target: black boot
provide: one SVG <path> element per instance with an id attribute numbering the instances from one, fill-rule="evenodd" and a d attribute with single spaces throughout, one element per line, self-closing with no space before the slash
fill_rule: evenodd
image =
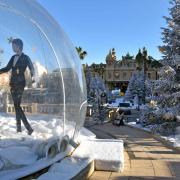
<path id="1" fill-rule="evenodd" d="M 27 134 L 30 135 L 32 134 L 34 130 L 31 128 L 29 129 Z"/>
<path id="2" fill-rule="evenodd" d="M 17 129 L 17 133 L 20 132 L 22 132 L 21 125 L 21 121 L 19 120 L 18 119 L 16 123 Z"/>

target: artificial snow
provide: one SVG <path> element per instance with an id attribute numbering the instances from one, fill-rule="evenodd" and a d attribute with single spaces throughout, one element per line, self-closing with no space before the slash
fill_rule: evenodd
<path id="1" fill-rule="evenodd" d="M 78 136 L 76 141 L 79 143 L 83 141 L 84 140 L 91 139 L 95 139 L 96 137 L 96 135 L 87 129 L 83 127 L 82 127 L 78 133 Z"/>
<path id="2" fill-rule="evenodd" d="M 161 138 L 166 140 L 174 144 L 172 145 L 175 147 L 180 147 L 180 127 L 177 127 L 176 129 L 176 133 L 175 135 L 165 136 L 160 136 Z M 151 132 L 152 125 L 146 126 L 148 127 L 144 127 L 140 124 L 136 124 L 136 122 L 128 122 L 127 124 L 130 126 L 137 128 L 142 129 L 148 132 Z"/>
<path id="3" fill-rule="evenodd" d="M 18 179 L 22 177 L 26 176 L 33 173 L 45 168 L 53 164 L 62 159 L 66 156 L 67 153 L 61 153 L 57 154 L 54 158 L 43 158 L 37 161 L 32 165 L 32 164 L 28 166 L 24 166 L 18 169 L 6 170 L 0 172 L 0 179 L 3 180 L 13 180 Z M 69 153 L 73 150 L 70 148 L 68 148 Z M 19 156 L 20 158 L 20 155 Z"/>
<path id="4" fill-rule="evenodd" d="M 124 163 L 124 157 L 123 150 L 124 150 L 123 146 L 123 142 L 122 140 L 104 139 L 96 139 L 92 140 L 88 140 L 82 141 L 79 147 L 73 152 L 72 157 L 84 158 L 87 157 L 94 159 L 95 163 L 95 168 L 96 170 L 113 171 L 123 171 Z"/>
<path id="5" fill-rule="evenodd" d="M 48 172 L 42 175 L 37 179 L 40 180 L 60 180 L 58 179 L 68 180 L 73 178 L 85 168 L 94 160 L 96 170 L 113 171 L 122 171 L 124 166 L 123 144 L 123 140 L 103 139 L 96 139 L 92 136 L 94 139 L 88 139 L 88 136 L 87 137 L 87 138 L 82 140 L 80 145 L 78 147 L 73 153 L 71 157 L 68 157 L 62 160 L 62 161 L 51 166 Z M 85 136 L 89 135 L 89 131 L 85 128 L 80 132 Z"/>
<path id="6" fill-rule="evenodd" d="M 66 152 L 62 153 L 55 154 L 53 158 L 46 157 L 46 152 L 48 152 L 48 148 L 51 143 L 57 141 L 57 144 L 59 144 L 59 140 L 64 136 L 63 131 L 63 122 L 61 117 L 57 117 L 49 115 L 27 115 L 28 120 L 34 130 L 33 134 L 31 136 L 27 135 L 27 131 L 24 127 L 22 122 L 22 133 L 16 133 L 16 122 L 15 115 L 11 115 L 6 113 L 0 113 L 0 179 L 7 180 L 12 179 L 12 180 L 20 178 L 26 175 L 30 174 L 46 167 L 64 158 L 65 156 L 73 151 L 73 148 L 70 146 Z M 66 122 L 66 135 L 73 136 L 74 130 L 75 125 L 71 122 Z"/>
<path id="7" fill-rule="evenodd" d="M 127 124 L 130 126 L 134 127 L 145 130 L 146 131 L 151 132 L 151 129 L 148 127 L 143 127 L 139 122 L 138 124 L 135 122 L 128 122 Z"/>
<path id="8" fill-rule="evenodd" d="M 48 172 L 42 175 L 37 179 L 40 180 L 49 180 L 49 179 L 53 180 L 57 180 L 61 179 L 65 180 L 70 179 L 74 177 L 86 167 L 94 160 L 90 157 L 76 157 L 72 156 L 64 159 L 60 162 L 53 165 L 51 167 Z M 78 143 L 81 143 L 88 140 L 95 139 L 96 137 L 96 135 L 87 129 L 83 127 L 82 127 L 79 132 L 76 140 L 77 140 Z"/>
<path id="9" fill-rule="evenodd" d="M 67 180 L 72 179 L 74 177 L 89 165 L 93 160 L 89 158 L 83 158 L 73 157 L 69 157 L 67 158 L 66 158 L 59 163 L 55 163 L 55 164 L 51 166 L 48 172 L 42 175 L 37 179 L 40 180 L 50 180 L 48 179 L 55 180 L 61 180 L 59 179 Z"/>
<path id="10" fill-rule="evenodd" d="M 175 145 L 176 147 L 180 147 L 180 127 L 177 127 L 176 131 L 177 133 L 177 135 L 175 135 Z"/>
<path id="11" fill-rule="evenodd" d="M 41 139 L 42 140 L 46 140 L 52 137 L 53 136 L 62 136 L 63 132 L 62 125 L 63 124 L 62 120 L 58 117 L 55 118 L 49 115 L 31 115 L 27 116 L 27 118 L 30 124 L 34 130 L 33 134 L 30 136 L 27 135 L 27 131 L 24 127 L 23 122 L 22 125 L 22 133 L 16 133 L 16 120 L 14 115 L 12 115 L 4 113 L 0 113 L 0 137 L 2 141 L 0 143 L 0 148 L 2 144 L 2 143 L 6 141 L 8 139 L 16 139 L 23 140 L 21 139 L 32 140 L 37 140 Z"/>
<path id="12" fill-rule="evenodd" d="M 47 115 L 27 115 L 28 120 L 34 130 L 32 136 L 27 135 L 27 131 L 22 124 L 22 133 L 16 133 L 16 124 L 15 115 L 11 115 L 4 113 L 0 113 L 0 168 L 4 168 L 0 172 L 0 179 L 5 180 L 11 180 L 17 179 L 32 173 L 49 166 L 61 160 L 61 164 L 55 164 L 48 173 L 43 176 L 43 178 L 47 177 L 47 179 L 54 177 L 59 174 L 61 174 L 62 179 L 66 179 L 67 175 L 59 171 L 59 166 L 60 168 L 65 167 L 62 170 L 68 169 L 68 177 L 73 176 L 81 170 L 91 161 L 95 160 L 96 169 L 99 170 L 122 171 L 123 167 L 124 160 L 123 151 L 123 142 L 116 140 L 102 140 L 96 139 L 96 135 L 91 132 L 85 128 L 81 128 L 75 141 L 81 144 L 79 146 L 72 156 L 73 159 L 67 159 L 65 156 L 73 151 L 73 148 L 70 146 L 66 152 L 57 154 L 54 158 L 41 157 L 39 154 L 44 153 L 44 145 L 50 140 L 54 140 L 59 139 L 63 136 L 62 121 L 60 117 L 56 117 Z M 74 124 L 66 122 L 66 132 L 70 137 L 74 132 Z M 67 164 L 72 164 L 73 167 Z M 70 174 L 69 169 L 72 169 Z M 62 160 L 64 157 L 66 159 Z M 56 170 L 59 172 L 54 172 Z"/>
<path id="13" fill-rule="evenodd" d="M 3 157 L 5 160 L 14 165 L 27 165 L 35 163 L 38 157 L 34 152 L 32 152 L 30 147 L 26 147 L 24 146 L 18 147 L 19 146 L 15 147 L 4 148 L 0 150 L 0 157 Z"/>

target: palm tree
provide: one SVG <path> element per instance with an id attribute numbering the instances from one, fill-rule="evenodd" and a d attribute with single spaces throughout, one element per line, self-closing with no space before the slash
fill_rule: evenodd
<path id="1" fill-rule="evenodd" d="M 80 59 L 83 60 L 87 54 L 86 50 L 85 52 L 81 47 L 76 47 L 76 49 L 78 53 Z"/>

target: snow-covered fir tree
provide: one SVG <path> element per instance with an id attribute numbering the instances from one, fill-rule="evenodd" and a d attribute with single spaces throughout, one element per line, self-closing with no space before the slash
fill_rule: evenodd
<path id="1" fill-rule="evenodd" d="M 147 97 L 151 97 L 152 93 L 152 88 L 150 88 L 152 83 L 147 76 L 147 71 L 150 66 L 152 68 L 156 63 L 156 67 L 158 66 L 159 68 L 160 64 L 160 63 L 155 60 L 150 56 L 148 56 L 147 50 L 144 46 L 142 50 L 140 48 L 135 58 L 136 63 L 136 67 L 137 71 L 136 72 L 131 78 L 129 83 L 128 88 L 126 92 L 125 99 L 136 102 L 138 98 L 139 105 L 140 104 L 145 104 L 147 99 Z M 136 99 L 133 98 L 137 97 L 136 98 Z"/>
<path id="2" fill-rule="evenodd" d="M 163 40 L 164 45 L 159 47 L 159 48 L 163 55 L 163 63 L 164 65 L 161 69 L 159 76 L 160 77 L 158 81 L 156 81 L 155 85 L 154 94 L 155 94 L 157 98 L 156 99 L 160 108 L 162 109 L 162 108 L 166 111 L 175 113 L 177 115 L 179 114 L 180 104 L 180 50 L 180 0 L 171 0 L 170 2 L 171 6 L 170 11 L 170 17 L 163 17 L 167 20 L 168 27 L 165 28 L 161 28 L 163 29 L 162 35 L 163 35 L 162 41 Z"/>
<path id="3" fill-rule="evenodd" d="M 170 12 L 170 17 L 164 17 L 166 21 L 168 26 L 166 28 L 162 28 L 163 32 L 162 33 L 163 37 L 162 38 L 164 45 L 159 47 L 159 50 L 162 52 L 163 56 L 164 64 L 170 66 L 176 70 L 177 70 L 178 67 L 176 66 L 180 64 L 180 0 L 172 0 L 170 1 L 171 7 L 169 10 Z"/>
<path id="4" fill-rule="evenodd" d="M 162 28 L 162 33 L 163 37 L 162 38 L 164 45 L 159 47 L 159 49 L 163 55 L 163 61 L 162 59 L 163 66 L 160 70 L 159 75 L 159 80 L 154 81 L 153 88 L 153 98 L 150 105 L 146 110 L 143 110 L 143 114 L 141 114 L 141 119 L 146 125 L 151 124 L 164 124 L 165 126 L 164 130 L 160 133 L 164 133 L 164 135 L 169 135 L 169 132 L 174 133 L 175 131 L 174 126 L 177 126 L 176 117 L 180 115 L 180 110 L 179 112 L 180 106 L 180 0 L 171 0 L 170 2 L 171 6 L 170 11 L 170 17 L 165 17 L 168 26 L 166 28 Z M 172 125 L 173 122 L 176 125 Z M 151 104 L 156 104 L 154 105 L 151 106 Z"/>
<path id="5" fill-rule="evenodd" d="M 98 93 L 101 94 L 102 92 L 106 92 L 106 89 L 103 79 L 97 75 L 93 76 L 95 77 L 90 76 L 89 83 L 90 83 L 89 86 L 90 90 L 88 91 L 93 92 L 96 90 L 98 90 Z"/>
<path id="6" fill-rule="evenodd" d="M 141 104 L 143 101 L 144 94 L 145 90 L 144 77 L 144 73 L 141 71 L 137 71 L 137 72 L 133 74 L 129 82 L 129 84 L 125 95 L 125 99 L 131 101 L 133 101 L 135 97 L 137 98 L 138 96 L 138 102 Z"/>

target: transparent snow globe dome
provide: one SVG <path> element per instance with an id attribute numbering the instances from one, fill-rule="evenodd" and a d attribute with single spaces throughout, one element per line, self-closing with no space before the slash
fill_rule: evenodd
<path id="1" fill-rule="evenodd" d="M 22 133 L 16 133 L 16 119 L 13 101 L 11 96 L 9 83 L 11 76 L 11 71 L 6 73 L 0 74 L 0 132 L 1 139 L 0 144 L 0 149 L 22 144 L 22 138 L 25 145 L 27 141 L 31 142 L 40 142 L 67 137 L 70 141 L 75 138 L 79 130 L 82 126 L 84 122 L 86 109 L 86 90 L 83 72 L 81 64 L 75 49 L 63 31 L 53 18 L 49 15 L 47 11 L 39 5 L 37 1 L 33 0 L 0 0 L 0 69 L 6 66 L 14 53 L 12 49 L 11 39 L 20 38 L 23 42 L 23 53 L 29 56 L 33 64 L 35 71 L 35 83 L 32 84 L 31 79 L 30 72 L 27 67 L 25 72 L 26 82 L 21 103 L 23 109 L 29 123 L 34 131 L 31 136 L 27 135 L 27 131 L 22 121 L 21 123 L 22 129 Z M 15 141 L 10 141 L 12 139 Z"/>

